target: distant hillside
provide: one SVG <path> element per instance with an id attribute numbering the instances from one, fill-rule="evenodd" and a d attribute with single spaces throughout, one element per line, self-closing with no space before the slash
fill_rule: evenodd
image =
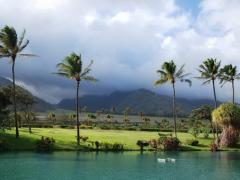
<path id="1" fill-rule="evenodd" d="M 34 98 L 37 103 L 33 106 L 33 110 L 39 112 L 43 112 L 45 111 L 54 109 L 54 106 L 52 104 L 48 103 L 43 100 L 39 98 L 34 96 Z M 12 85 L 12 82 L 9 80 L 5 78 L 1 77 L 0 78 L 0 87 L 3 86 Z"/>
<path id="2" fill-rule="evenodd" d="M 117 113 L 122 113 L 126 107 L 130 107 L 132 110 L 131 114 L 139 114 L 139 112 L 144 112 L 145 114 L 152 115 L 171 116 L 172 112 L 172 97 L 164 95 L 160 95 L 145 89 L 141 89 L 133 91 L 116 91 L 108 95 L 86 95 L 81 97 L 80 100 L 81 107 L 87 106 L 88 110 L 94 112 L 98 110 L 105 109 L 109 110 L 110 108 L 115 107 Z M 212 105 L 215 103 L 211 100 L 207 99 L 193 99 L 191 100 L 183 98 L 177 98 L 177 110 L 179 116 L 188 116 L 192 109 L 196 108 L 202 105 Z M 69 109 L 75 109 L 75 99 L 63 99 L 57 106 L 58 108 Z"/>

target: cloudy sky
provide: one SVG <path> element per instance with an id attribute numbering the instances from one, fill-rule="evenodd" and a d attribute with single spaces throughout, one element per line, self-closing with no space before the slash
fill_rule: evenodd
<path id="1" fill-rule="evenodd" d="M 94 60 L 92 75 L 100 79 L 97 84 L 82 83 L 81 88 L 81 94 L 102 94 L 109 93 L 115 90 L 131 90 L 141 88 L 146 88 L 162 94 L 171 94 L 171 90 L 168 85 L 161 87 L 154 87 L 153 83 L 157 78 L 156 71 L 164 61 L 173 59 L 179 66 L 186 63 L 186 71 L 192 73 L 191 78 L 198 75 L 196 68 L 205 59 L 209 57 L 219 58 L 223 64 L 232 63 L 239 66 L 240 58 L 240 15 L 240 0 L 196 0 L 192 1 L 186 0 L 92 0 L 7 0 L 0 0 L 0 27 L 7 25 L 14 26 L 20 34 L 25 27 L 27 32 L 26 37 L 31 41 L 25 52 L 29 52 L 39 55 L 39 58 L 23 59 L 17 59 L 16 71 L 18 83 L 25 86 L 34 94 L 50 102 L 55 103 L 66 97 L 75 97 L 74 81 L 70 81 L 50 74 L 56 71 L 55 65 L 71 52 L 81 53 L 84 61 L 84 65 L 88 64 L 90 60 Z M 198 98 L 207 97 L 212 97 L 212 90 L 210 85 L 206 87 L 202 86 L 200 81 L 193 79 L 193 85 L 190 89 L 186 84 L 177 83 L 177 96 Z M 217 89 L 217 97 L 222 100 L 228 100 L 231 96 L 231 87 L 227 85 Z M 7 60 L 0 59 L 0 76 L 11 77 L 11 67 Z M 238 82 L 236 86 L 237 101 L 240 94 Z"/>

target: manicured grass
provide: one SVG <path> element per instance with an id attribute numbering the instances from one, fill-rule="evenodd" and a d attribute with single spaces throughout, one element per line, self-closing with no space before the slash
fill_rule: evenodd
<path id="1" fill-rule="evenodd" d="M 51 137 L 55 139 L 56 143 L 55 150 L 73 150 L 77 149 L 76 142 L 76 129 L 47 128 L 33 128 L 31 135 L 26 128 L 20 128 L 20 138 L 16 139 L 14 134 L 14 130 L 9 130 L 4 133 L 0 134 L 0 138 L 6 138 L 10 144 L 12 150 L 35 150 L 36 140 L 39 140 L 42 136 L 47 137 Z M 136 144 L 137 140 L 149 140 L 154 138 L 156 139 L 159 137 L 157 132 L 132 131 L 118 130 L 91 130 L 81 129 L 80 131 L 81 135 L 89 137 L 89 141 L 95 141 L 113 143 L 120 143 L 124 144 L 124 149 L 131 150 L 139 150 L 139 148 Z M 182 143 L 183 150 L 209 150 L 208 146 L 211 142 L 213 138 L 205 139 L 202 137 L 197 138 L 199 141 L 199 146 L 189 146 L 185 144 L 186 140 L 190 139 L 194 139 L 192 135 L 187 133 L 178 133 L 178 137 Z M 82 143 L 80 148 L 87 147 L 89 143 Z M 229 150 L 239 150 L 238 148 L 228 149 Z"/>

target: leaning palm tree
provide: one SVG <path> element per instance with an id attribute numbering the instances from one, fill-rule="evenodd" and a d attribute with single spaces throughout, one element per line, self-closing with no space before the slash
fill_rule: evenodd
<path id="1" fill-rule="evenodd" d="M 77 143 L 79 146 L 80 142 L 80 137 L 79 124 L 80 126 L 79 117 L 79 86 L 81 81 L 84 80 L 94 82 L 98 81 L 93 77 L 88 75 L 89 74 L 91 70 L 91 66 L 93 63 L 93 61 L 91 61 L 89 65 L 84 69 L 82 67 L 82 61 L 81 54 L 79 55 L 72 53 L 64 59 L 61 63 L 57 64 L 58 72 L 54 74 L 56 74 L 65 77 L 69 79 L 72 79 L 76 81 L 77 85 L 76 90 L 77 88 L 76 95 L 76 106 L 77 124 Z"/>
<path id="2" fill-rule="evenodd" d="M 185 82 L 189 84 L 190 87 L 192 83 L 190 79 L 186 79 L 186 76 L 190 75 L 188 74 L 190 73 L 185 73 L 183 64 L 177 71 L 177 67 L 175 63 L 171 60 L 171 61 L 163 63 L 162 68 L 161 70 L 157 70 L 157 72 L 160 76 L 160 79 L 159 79 L 153 84 L 158 85 L 162 85 L 168 82 L 169 82 L 172 84 L 173 94 L 173 113 L 174 127 L 174 131 L 176 138 L 177 136 L 176 117 L 176 98 L 175 85 L 176 81 Z"/>
<path id="3" fill-rule="evenodd" d="M 209 58 L 207 60 L 203 61 L 203 62 L 199 67 L 198 71 L 200 72 L 200 77 L 196 77 L 199 79 L 200 79 L 204 80 L 203 85 L 208 85 L 206 84 L 212 83 L 212 85 L 214 96 L 215 108 L 217 108 L 217 101 L 215 85 L 215 80 L 219 78 L 220 76 L 220 71 L 221 61 L 217 61 L 217 59 Z M 215 139 L 215 134 L 213 131 L 213 133 Z M 213 129 L 213 125 L 211 123 L 211 125 Z M 218 137 L 218 132 L 217 135 Z"/>
<path id="4" fill-rule="evenodd" d="M 220 82 L 222 85 L 222 87 L 225 83 L 230 82 L 232 85 L 232 103 L 235 104 L 235 89 L 234 82 L 235 80 L 239 80 L 240 78 L 240 73 L 237 72 L 237 67 L 232 65 L 233 64 L 228 64 L 230 65 L 225 65 L 224 67 L 220 69 Z"/>
<path id="5" fill-rule="evenodd" d="M 14 117 L 16 132 L 16 138 L 20 137 L 19 136 L 18 124 L 17 119 L 16 97 L 15 77 L 15 64 L 17 56 L 33 56 L 35 55 L 22 53 L 22 51 L 26 48 L 29 43 L 29 40 L 24 41 L 25 33 L 25 29 L 19 39 L 18 36 L 14 28 L 13 27 L 5 26 L 0 32 L 0 58 L 10 58 L 10 62 L 12 63 L 12 76 L 13 96 L 13 103 L 14 113 Z"/>

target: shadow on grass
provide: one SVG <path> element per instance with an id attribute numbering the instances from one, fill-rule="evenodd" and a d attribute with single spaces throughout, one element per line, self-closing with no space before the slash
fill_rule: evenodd
<path id="1" fill-rule="evenodd" d="M 22 136 L 24 137 L 21 136 L 18 138 L 15 137 L 15 134 L 1 133 L 0 135 L 0 139 L 2 140 L 6 140 L 7 144 L 8 142 L 9 148 L 9 149 L 13 151 L 24 150 L 34 150 L 36 145 L 36 139 L 30 137 L 26 137 Z"/>

